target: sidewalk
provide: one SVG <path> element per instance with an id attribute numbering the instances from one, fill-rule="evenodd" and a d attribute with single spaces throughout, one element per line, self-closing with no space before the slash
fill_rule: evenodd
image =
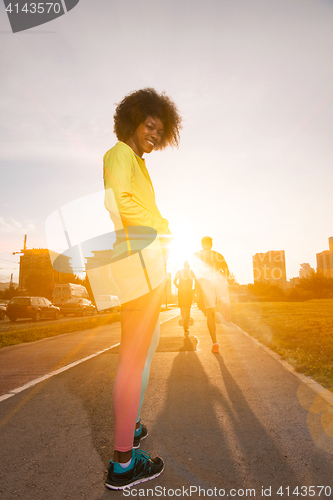
<path id="1" fill-rule="evenodd" d="M 151 375 L 141 416 L 150 434 L 142 444 L 142 449 L 153 455 L 159 455 L 165 460 L 165 470 L 159 478 L 139 485 L 131 490 L 130 497 L 193 498 L 211 497 L 216 498 L 300 498 L 310 485 L 315 493 L 302 498 L 331 498 L 333 490 L 333 416 L 332 407 L 261 347 L 232 324 L 225 326 L 217 325 L 220 354 L 212 354 L 205 318 L 199 310 L 193 309 L 194 324 L 190 329 L 190 337 L 185 339 L 177 317 L 162 323 L 160 345 L 152 363 Z M 113 445 L 113 421 L 111 411 L 112 392 L 118 357 L 115 348 L 0 403 L 0 477 L 0 497 L 5 499 L 36 500 L 104 500 L 124 498 L 125 493 L 105 489 L 104 480 Z M 319 486 L 326 487 L 319 496 Z"/>
<path id="2" fill-rule="evenodd" d="M 240 490 L 236 498 L 246 497 L 246 490 L 255 490 L 257 498 L 263 498 L 262 487 L 275 499 L 286 497 L 289 488 L 291 498 L 298 498 L 292 493 L 298 485 L 300 495 L 302 486 L 330 486 L 325 490 L 331 498 L 333 490 L 333 410 L 325 401 L 250 338 L 233 325 L 217 325 L 220 354 L 211 354 L 211 342 L 206 325 L 206 320 L 200 311 L 193 309 L 192 315 L 196 321 L 190 331 L 190 339 L 184 339 L 177 320 L 172 320 L 162 328 L 161 342 L 153 362 L 146 403 L 143 408 L 142 420 L 148 425 L 150 436 L 141 446 L 153 455 L 158 454 L 165 460 L 165 470 L 159 479 L 137 486 L 145 491 L 158 484 L 167 489 L 179 489 L 185 498 L 183 487 L 188 493 L 193 485 L 192 498 L 203 498 L 195 488 L 201 487 L 207 492 L 216 488 L 225 490 L 225 496 L 233 494 L 233 489 Z M 117 498 L 118 493 L 105 492 L 102 499 Z M 198 339 L 197 348 L 193 351 L 193 335 Z M 319 489 L 315 488 L 315 494 L 314 498 L 319 498 Z"/>
<path id="3" fill-rule="evenodd" d="M 0 400 L 5 394 L 49 373 L 64 367 L 96 353 L 107 349 L 120 341 L 121 330 L 119 321 L 92 329 L 68 333 L 32 342 L 5 347 L 0 350 Z M 160 321 L 162 322 L 176 315 L 179 310 L 174 308 L 161 312 Z"/>

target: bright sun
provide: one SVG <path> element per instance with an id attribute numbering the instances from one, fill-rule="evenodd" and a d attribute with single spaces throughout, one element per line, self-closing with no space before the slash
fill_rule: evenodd
<path id="1" fill-rule="evenodd" d="M 171 250 L 168 263 L 169 271 L 173 273 L 177 270 L 182 268 L 184 261 L 190 259 L 194 252 L 200 250 L 197 247 L 193 232 L 190 224 L 182 224 L 184 223 L 172 227 L 173 233 L 173 241 L 171 245 Z"/>

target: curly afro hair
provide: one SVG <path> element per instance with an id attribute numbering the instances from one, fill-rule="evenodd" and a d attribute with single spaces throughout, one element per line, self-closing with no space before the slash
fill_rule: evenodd
<path id="1" fill-rule="evenodd" d="M 179 142 L 179 133 L 182 118 L 179 114 L 176 106 L 173 102 L 164 92 L 159 94 L 152 88 L 146 88 L 129 93 L 117 106 L 114 117 L 114 131 L 119 141 L 125 142 L 131 137 L 139 125 L 145 121 L 148 116 L 159 118 L 162 122 L 164 127 L 164 131 L 160 145 L 157 149 L 162 149 L 169 145 L 172 146 L 178 146 Z"/>

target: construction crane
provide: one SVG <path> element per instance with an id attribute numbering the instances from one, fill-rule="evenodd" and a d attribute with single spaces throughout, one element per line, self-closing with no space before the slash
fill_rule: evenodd
<path id="1" fill-rule="evenodd" d="M 16 252 L 12 252 L 13 255 L 20 254 L 26 250 L 27 249 L 26 245 L 27 239 L 27 235 L 24 235 L 24 243 L 23 250 Z"/>

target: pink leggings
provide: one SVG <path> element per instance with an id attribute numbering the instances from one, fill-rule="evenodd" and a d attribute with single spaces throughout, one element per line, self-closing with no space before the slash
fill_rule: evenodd
<path id="1" fill-rule="evenodd" d="M 123 453 L 132 449 L 135 429 L 140 401 L 142 375 L 152 338 L 159 316 L 164 283 L 163 283 L 147 294 L 132 301 L 125 303 L 121 308 L 121 326 L 122 330 L 118 369 L 114 387 L 113 398 L 114 428 L 114 449 Z"/>

